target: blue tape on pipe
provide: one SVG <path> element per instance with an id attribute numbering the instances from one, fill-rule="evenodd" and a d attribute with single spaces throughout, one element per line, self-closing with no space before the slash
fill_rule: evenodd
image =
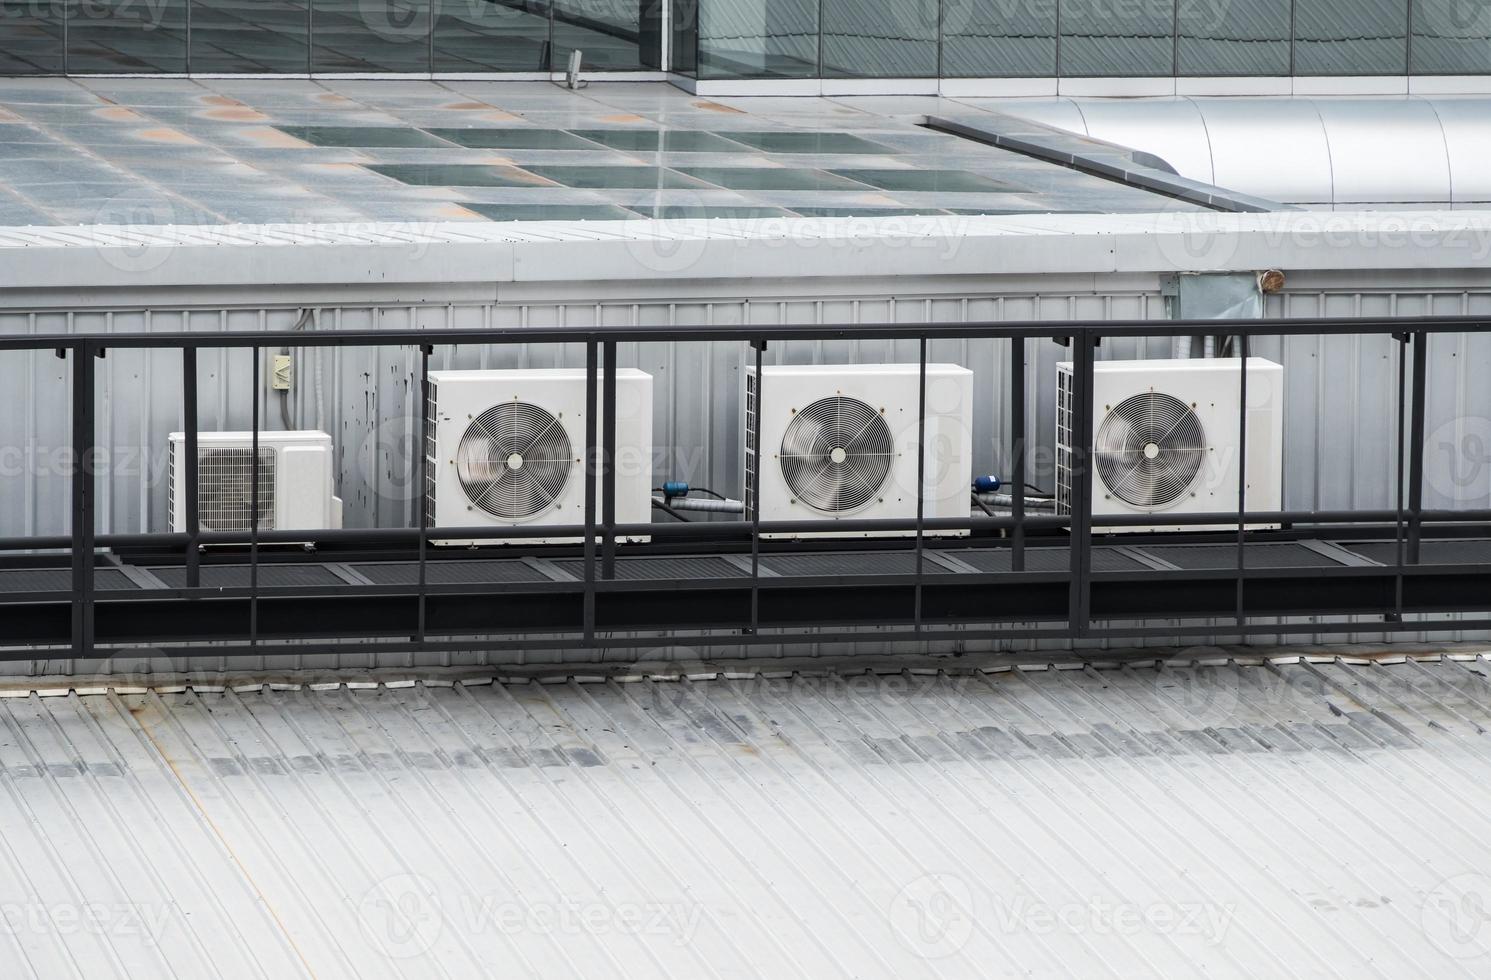
<path id="1" fill-rule="evenodd" d="M 975 477 L 973 484 L 974 490 L 979 493 L 993 493 L 998 491 L 1002 485 L 1002 481 L 998 477 L 990 475 L 983 475 Z"/>

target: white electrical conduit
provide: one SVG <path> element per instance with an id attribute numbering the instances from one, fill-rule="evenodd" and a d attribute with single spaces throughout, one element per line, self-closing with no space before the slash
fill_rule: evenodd
<path id="1" fill-rule="evenodd" d="M 983 494 L 973 494 L 977 499 L 986 505 L 1008 508 L 1013 507 L 1014 499 L 1011 494 L 1000 492 Z M 1049 498 L 1027 495 L 1024 502 L 1026 508 L 1030 510 L 1055 510 L 1055 501 Z"/>
<path id="2" fill-rule="evenodd" d="M 708 498 L 678 497 L 670 499 L 654 496 L 653 501 L 678 511 L 691 511 L 725 513 L 743 513 L 745 508 L 743 501 L 730 499 L 721 500 Z"/>

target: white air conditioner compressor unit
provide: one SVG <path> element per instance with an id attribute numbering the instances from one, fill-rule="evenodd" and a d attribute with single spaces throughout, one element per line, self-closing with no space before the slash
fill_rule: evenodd
<path id="1" fill-rule="evenodd" d="M 1238 507 L 1240 452 L 1241 360 L 1233 358 L 1097 362 L 1094 366 L 1091 496 L 1094 529 L 1115 531 L 1212 530 L 1229 525 L 1185 526 L 1165 524 L 1165 515 L 1234 512 Z M 1283 366 L 1260 357 L 1247 360 L 1246 511 L 1265 512 L 1281 510 L 1283 438 Z M 1071 513 L 1074 373 L 1071 361 L 1058 364 L 1057 407 L 1057 511 Z M 1105 515 L 1153 514 L 1154 523 L 1143 527 L 1102 526 Z"/>
<path id="2" fill-rule="evenodd" d="M 764 522 L 819 520 L 914 520 L 917 513 L 919 365 L 891 364 L 764 366 L 760 392 L 760 453 L 751 438 L 759 395 L 754 365 L 746 367 L 743 468 L 747 519 L 759 504 L 751 493 L 753 472 L 760 465 L 760 519 Z M 969 518 L 972 460 L 972 371 L 952 364 L 928 364 L 926 368 L 926 457 L 923 486 L 924 519 Z M 779 537 L 864 536 L 908 536 L 915 531 L 838 532 L 826 531 Z M 965 530 L 926 532 L 947 536 L 967 536 Z"/>
<path id="3" fill-rule="evenodd" d="M 342 523 L 342 501 L 334 495 L 334 457 L 331 436 L 321 431 L 268 431 L 258 433 L 258 529 L 263 530 L 311 530 L 340 528 Z M 199 432 L 198 437 L 198 521 L 204 531 L 250 531 L 254 500 L 252 480 L 253 432 Z M 176 432 L 169 434 L 170 511 L 172 531 L 186 531 L 185 433 Z"/>
<path id="4" fill-rule="evenodd" d="M 505 527 L 581 525 L 585 522 L 586 370 L 564 369 L 461 370 L 430 372 L 427 444 L 427 505 L 433 527 Z M 637 369 L 616 370 L 615 520 L 620 524 L 645 524 L 651 521 L 653 396 L 651 376 Z M 583 540 L 579 537 L 523 538 L 528 543 L 565 543 Z M 596 521 L 603 515 L 601 473 L 596 473 Z M 604 408 L 600 404 L 596 421 L 596 445 L 602 444 Z M 435 543 L 475 545 L 504 543 L 494 538 Z"/>

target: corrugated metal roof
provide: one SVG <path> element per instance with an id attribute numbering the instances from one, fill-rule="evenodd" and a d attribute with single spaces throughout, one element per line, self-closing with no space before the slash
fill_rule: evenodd
<path id="1" fill-rule="evenodd" d="M 301 675 L 195 687 L 32 693 L 0 701 L 0 906 L 8 976 L 461 976 L 481 974 L 690 976 L 1475 976 L 1491 964 L 1491 847 L 1483 828 L 1491 797 L 1485 728 L 1491 721 L 1485 659 L 1420 661 L 1286 657 L 1200 664 L 873 673 L 763 674 L 747 669 L 674 680 L 558 677 L 515 684 L 432 672 L 384 684 Z"/>

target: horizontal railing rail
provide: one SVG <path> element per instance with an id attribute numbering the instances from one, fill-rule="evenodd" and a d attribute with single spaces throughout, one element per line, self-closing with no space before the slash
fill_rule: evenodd
<path id="1" fill-rule="evenodd" d="M 1423 508 L 1427 336 L 1491 331 L 1491 320 L 1474 316 L 1216 321 L 1152 321 L 510 328 L 488 330 L 258 331 L 0 336 L 0 351 L 50 350 L 71 362 L 72 471 L 69 534 L 0 537 L 0 553 L 53 553 L 70 561 L 71 613 L 66 646 L 28 636 L 10 646 L 57 656 L 87 657 L 141 649 L 137 644 L 97 644 L 97 617 L 151 602 L 246 603 L 246 615 L 222 604 L 222 627 L 191 637 L 214 655 L 277 648 L 298 638 L 278 613 L 266 627 L 259 613 L 289 603 L 397 600 L 388 615 L 411 615 L 364 637 L 359 623 L 333 626 L 348 642 L 328 644 L 314 613 L 300 612 L 305 650 L 352 646 L 362 650 L 613 646 L 630 649 L 660 642 L 646 633 L 668 627 L 665 612 L 637 611 L 637 626 L 608 603 L 617 595 L 721 592 L 720 623 L 698 625 L 699 610 L 679 610 L 676 628 L 718 644 L 1020 638 L 1240 636 L 1361 631 L 1363 614 L 1377 616 L 1380 632 L 1476 629 L 1491 610 L 1491 564 L 1461 561 L 1452 568 L 1421 561 L 1426 527 L 1475 531 L 1491 522 L 1491 511 Z M 266 348 L 415 347 L 419 353 L 418 443 L 428 430 L 430 357 L 438 347 L 564 344 L 585 347 L 584 520 L 563 525 L 434 527 L 422 493 L 414 527 L 283 530 L 211 531 L 200 522 L 197 354 L 205 348 L 252 350 L 251 514 L 258 514 L 261 355 Z M 763 521 L 757 506 L 745 520 L 637 524 L 617 521 L 615 498 L 617 344 L 667 341 L 749 344 L 758 380 L 752 440 L 760 446 L 760 409 L 773 395 L 760 368 L 772 343 L 826 339 L 910 341 L 918 343 L 917 494 L 915 519 Z M 1357 510 L 1248 510 L 1247 452 L 1240 453 L 1235 509 L 1203 514 L 1094 515 L 1092 495 L 1093 395 L 1096 354 L 1104 339 L 1198 335 L 1234 336 L 1240 367 L 1238 446 L 1248 446 L 1248 351 L 1254 338 L 1312 335 L 1390 335 L 1398 345 L 1393 442 L 1397 466 L 1394 507 Z M 88 463 L 97 454 L 96 362 L 114 348 L 181 351 L 185 531 L 97 534 L 98 475 Z M 1006 514 L 929 518 L 924 500 L 928 341 L 990 338 L 1009 342 L 1006 415 L 1014 437 Z M 1052 338 L 1066 346 L 1073 366 L 1070 507 L 1061 515 L 1032 509 L 1026 486 L 1027 343 Z M 526 540 L 573 539 L 584 574 L 540 583 L 431 584 L 430 568 L 450 560 L 450 552 L 431 553 L 440 541 L 503 542 L 503 557 L 520 552 Z M 415 581 L 405 584 L 361 582 L 293 588 L 262 584 L 265 548 L 309 544 L 317 555 L 342 549 L 384 549 L 362 560 L 416 563 Z M 878 548 L 914 556 L 911 570 L 878 571 L 872 564 L 841 575 L 790 576 L 762 569 L 790 546 L 779 538 L 828 531 L 849 535 L 896 533 L 903 537 L 876 539 Z M 1235 563 L 1190 572 L 1157 564 L 1124 572 L 1093 568 L 1098 548 L 1125 550 L 1138 539 L 1110 533 L 1160 524 L 1235 547 Z M 1265 539 L 1263 528 L 1279 529 L 1280 540 L 1330 540 L 1346 529 L 1394 545 L 1395 560 L 1298 569 L 1250 567 L 1248 547 Z M 670 554 L 749 554 L 748 575 L 709 582 L 617 578 L 618 538 L 643 538 Z M 178 555 L 186 581 L 182 587 L 100 590 L 97 574 L 112 567 L 101 552 Z M 463 610 L 457 623 L 442 604 L 449 600 L 530 596 L 564 603 L 573 594 L 580 604 L 553 607 L 553 619 L 540 627 Z M 934 562 L 930 533 L 969 532 L 964 544 L 1009 552 L 1008 570 L 950 569 Z M 1369 593 L 1358 608 L 1336 591 L 1321 596 L 1319 615 L 1352 618 L 1301 623 L 1312 612 L 1285 613 L 1276 582 L 1290 577 L 1322 587 L 1355 582 Z M 247 545 L 248 586 L 203 587 L 204 545 Z M 1031 592 L 1028 620 L 1003 607 L 982 621 L 969 589 L 999 590 L 1000 585 L 1066 589 L 1063 604 Z M 44 609 L 58 602 L 57 590 L 37 589 L 0 597 L 6 616 L 34 603 L 37 636 L 49 628 Z M 781 605 L 784 591 L 820 588 L 834 592 L 834 609 L 819 619 Z M 1134 617 L 1115 610 L 1108 589 L 1125 582 L 1158 590 Z M 819 552 L 864 549 L 865 542 L 831 537 L 813 542 Z M 1031 555 L 1065 554 L 1065 566 L 1027 567 Z M 861 585 L 864 609 L 846 607 L 841 596 Z M 175 649 L 176 636 L 162 624 L 158 650 Z M 419 450 L 416 487 L 426 486 L 426 452 Z M 745 491 L 760 501 L 760 465 Z M 1217 588 L 1231 588 L 1227 610 L 1220 609 Z"/>

